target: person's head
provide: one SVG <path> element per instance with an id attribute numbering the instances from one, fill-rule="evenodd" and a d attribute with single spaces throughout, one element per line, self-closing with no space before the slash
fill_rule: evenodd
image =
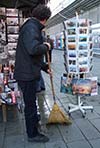
<path id="1" fill-rule="evenodd" d="M 46 21 L 50 18 L 51 14 L 51 11 L 49 7 L 43 4 L 40 4 L 32 10 L 32 17 L 34 17 L 40 21 L 41 23 L 45 25 Z"/>
<path id="2" fill-rule="evenodd" d="M 46 21 L 50 18 L 51 14 L 51 12 L 50 8 L 43 4 L 40 4 L 38 5 L 34 8 L 29 7 L 31 8 L 29 8 L 27 7 L 22 10 L 23 17 L 26 18 L 30 17 L 34 17 L 40 21 L 41 23 L 45 25 Z"/>

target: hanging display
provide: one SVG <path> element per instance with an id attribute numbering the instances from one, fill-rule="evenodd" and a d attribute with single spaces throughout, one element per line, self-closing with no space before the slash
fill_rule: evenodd
<path id="1" fill-rule="evenodd" d="M 91 28 L 91 21 L 86 19 L 73 19 L 69 20 L 65 22 L 66 28 L 66 48 L 67 52 L 66 56 L 68 69 L 68 73 L 73 73 L 78 74 L 85 73 L 89 73 L 90 67 L 91 67 L 92 51 L 92 44 L 91 31 L 92 33 Z"/>
<path id="2" fill-rule="evenodd" d="M 67 76 L 61 76 L 61 83 L 60 92 L 71 94 L 76 95 L 74 94 L 83 95 L 90 95 L 88 96 L 96 95 L 98 94 L 97 79 L 97 77 L 87 77 L 86 75 L 91 71 L 93 66 L 92 63 L 93 58 L 92 43 L 92 38 L 91 21 L 87 19 L 77 19 L 77 16 L 76 18 L 69 20 L 68 20 L 64 22 L 65 26 L 65 45 L 66 47 L 64 51 L 64 61 L 65 69 L 67 73 Z M 68 83 L 69 81 L 70 79 L 70 83 Z"/>

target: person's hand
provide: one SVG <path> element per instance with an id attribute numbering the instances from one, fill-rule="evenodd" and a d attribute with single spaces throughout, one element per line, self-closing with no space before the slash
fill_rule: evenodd
<path id="1" fill-rule="evenodd" d="M 50 76 L 52 77 L 52 72 L 49 68 L 47 71 Z"/>
<path id="2" fill-rule="evenodd" d="M 51 47 L 50 43 L 46 42 L 42 43 L 45 44 L 48 48 L 49 51 Z"/>

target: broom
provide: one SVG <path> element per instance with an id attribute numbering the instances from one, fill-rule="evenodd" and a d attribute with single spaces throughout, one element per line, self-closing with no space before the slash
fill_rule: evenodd
<path id="1" fill-rule="evenodd" d="M 54 103 L 53 107 L 51 111 L 48 119 L 48 123 L 46 124 L 53 124 L 57 123 L 62 124 L 71 124 L 72 123 L 68 116 L 67 117 L 59 107 L 56 102 L 55 95 L 54 87 L 53 82 L 53 78 L 51 74 L 50 75 L 51 88 L 53 97 Z M 49 52 L 47 52 L 47 57 L 48 61 L 49 71 L 51 71 L 50 63 Z"/>

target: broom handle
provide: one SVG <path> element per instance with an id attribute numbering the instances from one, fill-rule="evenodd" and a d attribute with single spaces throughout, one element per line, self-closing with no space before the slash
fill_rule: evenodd
<path id="1" fill-rule="evenodd" d="M 55 95 L 54 87 L 53 82 L 53 77 L 50 75 L 51 88 L 53 97 L 54 103 L 56 102 Z M 47 51 L 47 55 L 48 65 L 50 72 L 51 72 L 50 60 L 49 51 Z"/>

